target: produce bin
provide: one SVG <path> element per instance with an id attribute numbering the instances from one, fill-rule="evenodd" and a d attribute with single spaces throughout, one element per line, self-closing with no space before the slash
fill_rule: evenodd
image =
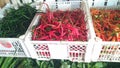
<path id="1" fill-rule="evenodd" d="M 35 58 L 39 60 L 43 60 L 58 59 L 64 59 L 69 60 L 75 62 L 90 62 L 91 60 L 92 50 L 93 48 L 95 35 L 94 30 L 92 25 L 92 21 L 89 13 L 90 13 L 89 11 L 87 2 L 84 0 L 82 1 L 62 1 L 50 3 L 49 1 L 49 3 L 47 2 L 51 10 L 54 11 L 58 9 L 61 10 L 66 10 L 70 9 L 69 10 L 77 8 L 79 8 L 84 11 L 85 15 L 85 21 L 87 22 L 86 24 L 88 31 L 88 36 L 87 34 L 88 41 L 82 42 L 84 41 L 33 41 L 32 38 L 32 30 L 33 30 L 36 25 L 37 27 L 40 17 L 39 13 L 36 14 L 27 31 L 25 35 L 26 36 L 25 38 L 25 42 L 28 49 L 32 58 Z M 42 8 L 43 12 L 45 9 L 46 8 Z"/>
<path id="2" fill-rule="evenodd" d="M 5 35 L 1 35 L 4 33 L 2 33 L 3 30 L 1 26 L 2 26 L 3 26 L 1 23 L 4 23 L 5 22 L 0 22 L 0 24 L 1 24 L 0 27 L 1 27 L 0 30 L 0 36 L 1 36 L 0 39 L 0 56 L 3 57 L 29 57 L 30 58 L 29 52 L 28 51 L 24 43 L 24 39 L 23 41 L 24 37 L 25 36 L 20 35 L 19 37 L 10 37 L 12 36 L 8 37 L 1 37 Z M 0 16 L 1 19 L 5 19 L 3 18 L 5 14 L 5 11 L 13 7 L 9 4 L 11 3 L 8 3 L 7 5 L 0 10 L 1 15 Z M 10 26 L 9 29 L 5 29 L 7 30 L 5 31 L 10 30 Z M 13 21 L 10 23 L 13 24 L 12 22 L 15 22 Z M 7 19 L 6 17 L 5 21 Z M 23 25 L 22 25 L 23 27 L 25 26 Z M 21 28 L 19 27 L 18 27 L 19 29 Z M 7 24 L 6 27 L 8 24 L 7 22 Z M 15 27 L 17 26 L 12 26 Z M 10 33 L 9 31 L 8 33 Z"/>
<path id="3" fill-rule="evenodd" d="M 103 61 L 106 62 L 120 62 L 120 54 L 119 56 L 120 52 L 120 42 L 107 41 L 103 41 L 101 38 L 97 37 L 96 37 L 95 41 L 96 40 L 93 52 L 92 59 L 93 62 Z M 89 0 L 88 2 L 91 10 L 92 8 L 106 10 L 108 9 L 115 10 L 115 9 L 120 10 L 120 1 L 118 0 Z M 106 20 L 105 18 L 104 20 Z"/>

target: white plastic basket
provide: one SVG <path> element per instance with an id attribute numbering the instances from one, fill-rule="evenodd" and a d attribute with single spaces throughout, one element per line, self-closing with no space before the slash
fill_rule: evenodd
<path id="1" fill-rule="evenodd" d="M 94 48 L 92 57 L 92 61 L 96 62 L 97 61 L 113 62 L 120 62 L 120 42 L 112 42 L 108 41 L 110 42 L 106 41 L 101 41 L 103 40 L 97 37 L 96 40 Z M 90 8 L 105 9 L 116 9 L 120 10 L 119 7 L 120 9 L 120 0 L 90 0 L 88 1 L 89 3 Z"/>
<path id="2" fill-rule="evenodd" d="M 23 39 L 24 38 L 9 38 L 11 37 L 7 38 L 9 37 L 5 38 L 1 38 L 0 36 L 0 56 L 3 57 L 30 57 L 29 53 L 26 47 L 25 46 Z M 3 18 L 5 14 L 5 10 L 7 10 L 11 8 L 12 7 L 10 3 L 7 3 L 9 4 L 5 4 L 7 5 L 1 9 L 0 12 L 0 19 L 2 19 Z M 21 37 L 22 37 L 22 36 L 21 35 Z"/>
<path id="3" fill-rule="evenodd" d="M 90 62 L 91 60 L 91 55 L 94 41 L 93 39 L 95 36 L 94 30 L 92 24 L 91 18 L 89 13 L 90 13 L 88 9 L 88 5 L 87 5 L 86 1 L 62 1 L 60 2 L 56 2 L 52 4 L 48 4 L 50 8 L 50 9 L 54 10 L 58 9 L 63 10 L 70 9 L 81 8 L 85 13 L 85 21 L 87 22 L 88 36 L 88 41 L 84 42 L 80 41 L 81 42 L 75 41 L 35 41 L 31 40 L 32 34 L 32 28 L 37 25 L 40 17 L 39 13 L 35 15 L 35 16 L 32 22 L 25 35 L 26 36 L 25 38 L 25 42 L 30 53 L 33 59 L 34 58 L 35 58 L 39 60 L 43 60 L 58 59 L 66 59 L 76 62 Z"/>

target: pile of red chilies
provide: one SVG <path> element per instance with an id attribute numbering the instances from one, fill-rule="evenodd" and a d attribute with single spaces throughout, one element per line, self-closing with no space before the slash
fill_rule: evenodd
<path id="1" fill-rule="evenodd" d="M 76 10 L 68 11 L 70 10 L 64 11 L 59 10 L 52 12 L 49 10 L 48 9 L 46 13 L 41 13 L 41 15 L 40 13 L 41 17 L 39 21 L 40 24 L 33 30 L 32 40 L 39 40 L 44 41 L 42 40 L 51 41 L 87 41 L 87 34 L 86 23 L 84 18 L 85 18 L 84 12 L 80 9 L 74 9 Z"/>

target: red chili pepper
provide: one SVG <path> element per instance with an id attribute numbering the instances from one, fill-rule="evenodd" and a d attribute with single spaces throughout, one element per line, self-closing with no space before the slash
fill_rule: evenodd
<path id="1" fill-rule="evenodd" d="M 34 33 L 33 34 L 33 40 L 52 40 L 50 41 L 54 40 L 58 41 L 62 40 L 73 41 L 87 41 L 87 36 L 86 21 L 85 23 L 84 19 L 85 21 L 84 16 L 85 18 L 84 13 L 82 10 L 78 9 L 70 11 L 69 10 L 65 11 L 62 11 L 58 10 L 54 12 L 49 11 L 51 10 L 46 10 L 48 11 L 44 14 L 40 14 L 41 16 L 40 23 L 33 32 L 36 32 Z"/>
<path id="2" fill-rule="evenodd" d="M 117 41 L 120 42 L 120 38 L 117 38 Z"/>
<path id="3" fill-rule="evenodd" d="M 50 38 L 48 36 L 44 36 L 42 37 L 41 37 L 38 39 L 36 40 L 45 40 Z"/>

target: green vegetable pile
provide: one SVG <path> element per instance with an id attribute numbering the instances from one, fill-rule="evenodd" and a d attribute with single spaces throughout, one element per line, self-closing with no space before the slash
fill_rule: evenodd
<path id="1" fill-rule="evenodd" d="M 8 58 L 4 57 L 1 57 L 0 60 L 0 68 L 54 68 L 53 65 L 54 64 L 53 61 L 40 61 L 28 58 L 18 58 L 6 57 Z"/>
<path id="2" fill-rule="evenodd" d="M 33 18 L 36 12 L 36 9 L 32 7 L 27 4 L 23 4 L 25 5 L 19 7 L 19 9 L 16 9 L 12 8 L 8 10 L 7 9 L 6 16 L 1 20 L 0 21 L 0 37 L 18 37 L 23 34 L 24 34 L 28 27 L 31 22 L 31 21 Z"/>
<path id="3" fill-rule="evenodd" d="M 7 57 L 9 58 L 1 57 L 0 60 L 0 68 L 119 68 L 120 67 L 120 63 L 115 63 L 109 62 L 111 63 L 105 62 L 99 62 L 85 63 L 79 62 L 81 63 L 76 62 L 72 62 L 67 60 L 57 60 L 43 61 L 33 59 L 27 58 L 13 58 Z"/>

